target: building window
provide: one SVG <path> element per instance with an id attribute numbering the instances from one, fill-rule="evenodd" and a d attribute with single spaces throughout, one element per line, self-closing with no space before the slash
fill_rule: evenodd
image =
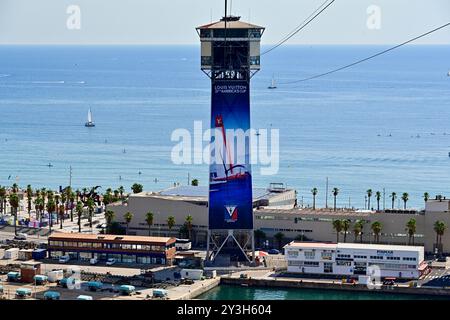
<path id="1" fill-rule="evenodd" d="M 315 259 L 315 252 L 313 251 L 305 251 L 304 253 L 305 259 Z"/>

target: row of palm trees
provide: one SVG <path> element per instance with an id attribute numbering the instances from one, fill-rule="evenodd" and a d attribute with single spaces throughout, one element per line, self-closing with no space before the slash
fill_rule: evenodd
<path id="1" fill-rule="evenodd" d="M 351 220 L 347 219 L 336 219 L 338 220 L 333 220 L 332 225 L 333 228 L 336 232 L 337 242 L 339 242 L 340 233 L 344 232 L 344 237 L 343 241 L 346 242 L 348 233 L 351 227 Z M 407 231 L 408 239 L 408 245 L 414 245 L 416 232 L 417 228 L 417 221 L 413 218 L 407 221 L 405 230 Z M 357 242 L 358 236 L 362 244 L 363 240 L 363 228 L 367 222 L 361 219 L 357 219 L 353 225 L 352 231 L 354 235 L 354 242 Z M 447 227 L 444 222 L 440 221 L 436 221 L 434 225 L 434 230 L 436 234 L 436 245 L 442 247 L 442 238 L 444 234 Z M 380 242 L 380 237 L 383 226 L 379 221 L 374 221 L 370 227 L 373 234 L 375 244 Z"/>
<path id="2" fill-rule="evenodd" d="M 371 199 L 374 194 L 377 203 L 377 211 L 380 211 L 380 202 L 382 198 L 382 192 L 378 191 L 374 193 L 372 189 L 368 189 L 366 192 L 367 196 L 367 209 L 371 210 Z M 313 197 L 313 210 L 317 209 L 316 208 L 316 197 L 319 193 L 318 188 L 315 187 L 311 189 L 311 193 Z M 340 190 L 336 187 L 332 189 L 331 193 L 334 198 L 334 211 L 336 211 L 336 205 L 337 197 L 339 194 Z M 401 194 L 401 199 L 404 204 L 405 211 L 407 207 L 407 203 L 409 200 L 409 193 L 405 192 Z M 395 206 L 395 201 L 397 200 L 398 196 L 396 192 L 392 192 L 389 196 L 392 202 L 392 210 Z M 426 202 L 429 200 L 430 196 L 428 192 L 424 192 L 423 197 L 424 201 Z"/>
<path id="3" fill-rule="evenodd" d="M 111 231 L 111 227 L 115 219 L 115 212 L 112 210 L 108 210 L 105 212 L 105 216 L 107 227 L 107 233 Z M 154 223 L 154 213 L 150 211 L 146 212 L 145 221 L 148 227 L 148 235 L 151 236 L 151 229 Z M 184 225 L 188 232 L 188 236 L 190 240 L 192 238 L 193 220 L 192 215 L 187 215 L 185 221 Z M 126 212 L 123 217 L 126 224 L 126 235 L 128 232 L 129 226 L 134 217 L 134 214 L 130 212 Z M 169 216 L 166 221 L 168 227 L 170 232 L 171 232 L 176 223 L 174 216 Z"/>

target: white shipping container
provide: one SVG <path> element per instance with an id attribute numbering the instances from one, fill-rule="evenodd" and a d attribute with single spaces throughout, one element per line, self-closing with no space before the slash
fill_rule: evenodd
<path id="1" fill-rule="evenodd" d="M 49 271 L 47 274 L 48 280 L 49 282 L 53 282 L 54 283 L 64 278 L 64 274 L 63 270 L 52 270 L 54 271 Z"/>
<path id="2" fill-rule="evenodd" d="M 180 272 L 182 278 L 187 279 L 195 280 L 199 280 L 202 278 L 203 274 L 203 270 L 199 269 L 182 269 Z"/>
<path id="3" fill-rule="evenodd" d="M 4 259 L 13 260 L 17 260 L 19 255 L 19 248 L 12 248 L 5 251 Z"/>

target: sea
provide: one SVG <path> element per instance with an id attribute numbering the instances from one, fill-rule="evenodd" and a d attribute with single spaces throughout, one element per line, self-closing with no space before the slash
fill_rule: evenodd
<path id="1" fill-rule="evenodd" d="M 242 287 L 227 285 L 221 285 L 210 290 L 196 298 L 202 300 L 252 300 L 256 301 L 261 300 L 449 300 L 448 296 L 437 296 L 417 295 L 390 293 L 380 293 L 375 290 L 372 292 L 359 292 L 332 290 L 314 289 L 297 289 L 291 288 L 287 289 L 273 288 Z"/>
<path id="2" fill-rule="evenodd" d="M 179 128 L 193 132 L 195 121 L 202 121 L 204 130 L 209 125 L 211 90 L 210 80 L 200 69 L 199 45 L 185 46 L 37 46 L 0 46 L 0 184 L 53 188 L 66 187 L 70 182 L 74 188 L 97 186 L 117 188 L 122 185 L 128 190 L 133 183 L 142 183 L 145 190 L 154 191 L 188 183 L 190 179 L 198 178 L 200 185 L 208 185 L 208 164 L 175 164 L 170 156 L 177 141 L 172 141 L 172 133 Z M 251 97 L 251 122 L 254 129 L 279 130 L 279 159 L 275 175 L 263 175 L 262 165 L 253 165 L 253 186 L 268 187 L 270 183 L 282 183 L 297 190 L 299 205 L 307 206 L 312 204 L 311 188 L 318 187 L 317 205 L 324 206 L 327 200 L 326 183 L 328 177 L 328 203 L 332 203 L 331 188 L 338 187 L 337 206 L 365 208 L 367 189 L 384 192 L 385 196 L 380 206 L 391 207 L 390 192 L 409 193 L 408 207 L 420 208 L 424 206 L 423 193 L 450 195 L 450 77 L 446 76 L 450 68 L 450 46 L 414 46 L 404 47 L 349 69 L 321 78 L 304 82 L 292 82 L 334 69 L 383 50 L 384 46 L 304 46 L 282 46 L 261 58 L 262 70 L 252 78 Z M 90 107 L 96 125 L 93 129 L 84 127 Z M 268 90 L 272 77 L 276 79 L 277 89 Z M 394 207 L 403 207 L 403 203 L 397 199 Z"/>

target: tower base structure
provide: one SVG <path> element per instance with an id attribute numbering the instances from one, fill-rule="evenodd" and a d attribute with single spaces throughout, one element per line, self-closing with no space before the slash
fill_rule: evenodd
<path id="1" fill-rule="evenodd" d="M 205 263 L 206 267 L 220 263 L 215 259 L 220 255 L 224 256 L 227 252 L 230 258 L 229 265 L 234 261 L 247 263 L 251 266 L 256 266 L 255 255 L 255 250 L 254 231 L 246 229 L 244 230 L 208 230 L 207 243 L 207 251 Z"/>

